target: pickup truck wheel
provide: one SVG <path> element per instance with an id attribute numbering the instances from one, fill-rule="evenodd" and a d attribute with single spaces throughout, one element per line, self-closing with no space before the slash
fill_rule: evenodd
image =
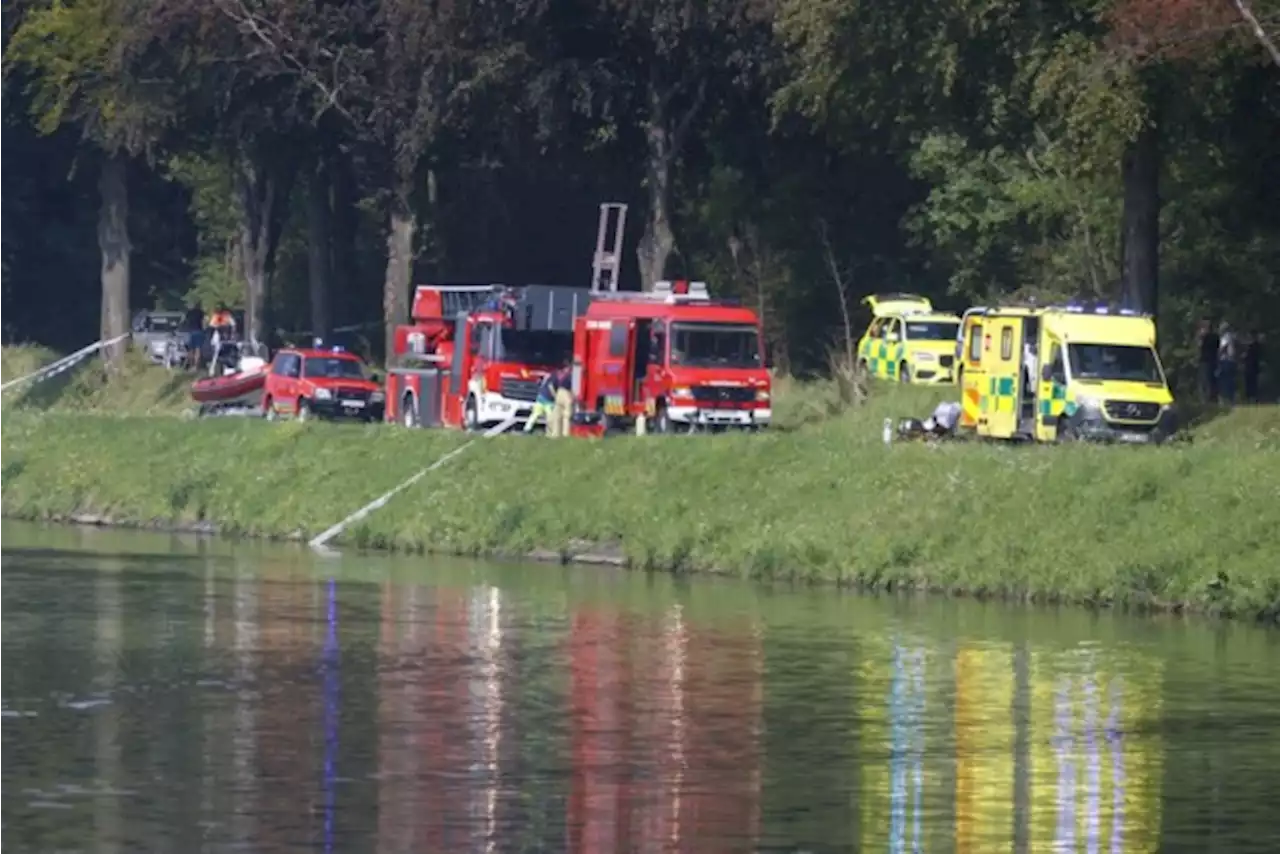
<path id="1" fill-rule="evenodd" d="M 274 401 L 269 397 L 264 400 L 263 407 L 263 416 L 266 421 L 278 421 L 278 414 L 275 407 Z"/>
<path id="2" fill-rule="evenodd" d="M 478 404 L 474 396 L 469 396 L 466 401 L 464 411 L 464 426 L 467 431 L 472 432 L 479 430 Z"/>
<path id="3" fill-rule="evenodd" d="M 404 427 L 409 428 L 416 428 L 418 425 L 418 418 L 414 398 L 412 394 L 406 394 L 401 403 L 401 421 Z"/>
<path id="4" fill-rule="evenodd" d="M 312 415 L 309 403 L 304 399 L 300 399 L 297 405 L 296 417 L 298 421 L 303 422 L 309 421 Z"/>

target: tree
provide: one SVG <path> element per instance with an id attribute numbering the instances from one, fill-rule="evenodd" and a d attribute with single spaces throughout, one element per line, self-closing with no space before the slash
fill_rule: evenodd
<path id="1" fill-rule="evenodd" d="M 173 93 L 162 79 L 149 74 L 150 58 L 143 26 L 151 9 L 148 3 L 130 3 L 119 0 L 57 0 L 49 5 L 29 8 L 14 32 L 5 57 L 6 73 L 21 68 L 32 96 L 32 112 L 37 128 L 46 135 L 67 124 L 76 126 L 97 151 L 99 164 L 98 240 L 101 256 L 101 338 L 110 340 L 129 332 L 130 264 L 128 162 L 131 157 L 152 153 L 174 116 Z M 117 364 L 124 354 L 123 342 L 106 349 L 107 362 Z"/>

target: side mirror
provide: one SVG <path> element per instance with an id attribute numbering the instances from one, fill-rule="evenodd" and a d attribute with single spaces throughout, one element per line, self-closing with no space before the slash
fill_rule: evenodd
<path id="1" fill-rule="evenodd" d="M 1041 379 L 1046 382 L 1051 382 L 1054 377 L 1053 365 L 1042 366 L 1041 375 Z"/>

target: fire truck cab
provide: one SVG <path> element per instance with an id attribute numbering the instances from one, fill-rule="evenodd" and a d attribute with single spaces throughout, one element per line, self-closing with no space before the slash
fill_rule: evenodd
<path id="1" fill-rule="evenodd" d="M 766 364 L 759 319 L 754 311 L 731 302 L 711 300 L 704 282 L 662 281 L 650 293 L 615 293 L 597 296 L 574 325 L 573 390 L 579 412 L 603 418 L 606 427 L 626 427 L 642 416 L 651 419 L 654 432 L 693 431 L 703 428 L 761 429 L 771 424 L 771 380 Z"/>
<path id="2" fill-rule="evenodd" d="M 535 285 L 512 287 L 500 285 L 427 285 L 416 287 L 409 325 L 397 327 L 387 378 L 387 417 L 408 426 L 443 426 L 476 430 L 530 414 L 541 378 L 567 362 L 571 356 L 573 320 L 591 303 L 590 293 L 581 288 Z"/>

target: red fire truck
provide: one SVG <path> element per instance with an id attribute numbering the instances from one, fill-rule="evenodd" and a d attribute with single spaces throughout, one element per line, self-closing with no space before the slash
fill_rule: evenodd
<path id="1" fill-rule="evenodd" d="M 591 303 L 591 294 L 584 288 L 537 285 L 510 287 L 499 285 L 426 285 L 415 288 L 410 324 L 396 327 L 386 384 L 386 418 L 411 426 L 444 426 L 477 430 L 530 414 L 540 381 L 549 373 L 571 358 L 573 321 Z"/>
<path id="2" fill-rule="evenodd" d="M 754 311 L 732 302 L 711 300 L 704 282 L 662 281 L 649 293 L 610 293 L 596 296 L 574 324 L 573 365 L 574 395 L 583 419 L 599 420 L 605 429 L 631 426 L 641 415 L 651 420 L 654 432 L 766 428 L 771 422 L 771 379 L 767 369 L 759 319 Z"/>

